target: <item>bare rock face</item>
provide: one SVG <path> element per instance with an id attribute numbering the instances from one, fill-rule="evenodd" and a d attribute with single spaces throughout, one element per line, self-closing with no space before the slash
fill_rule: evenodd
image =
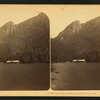
<path id="1" fill-rule="evenodd" d="M 73 22 L 65 28 L 65 30 L 59 33 L 59 35 L 53 39 L 52 40 L 52 62 L 56 62 L 71 61 L 74 59 L 81 59 L 83 58 L 87 60 L 87 62 L 95 62 L 93 61 L 99 62 L 100 60 L 100 17 L 98 17 L 93 19 L 89 21 L 88 21 L 85 23 L 80 23 L 79 21 L 75 21 Z"/>
<path id="2" fill-rule="evenodd" d="M 1 61 L 5 62 L 5 61 L 13 59 L 19 59 L 21 63 L 26 63 L 43 62 L 49 62 L 49 21 L 48 17 L 44 13 L 40 13 L 39 15 L 29 19 L 25 21 L 18 24 L 14 24 L 13 22 L 9 22 L 7 23 L 3 26 L 0 29 L 0 60 Z"/>
<path id="3" fill-rule="evenodd" d="M 69 33 L 74 35 L 75 34 L 79 32 L 79 31 L 82 27 L 80 21 L 78 21 L 78 20 L 73 22 L 65 28 L 64 32 L 66 32 L 68 34 Z"/>

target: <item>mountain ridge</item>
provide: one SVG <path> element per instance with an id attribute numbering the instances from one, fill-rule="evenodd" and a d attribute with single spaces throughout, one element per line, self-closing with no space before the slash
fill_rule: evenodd
<path id="1" fill-rule="evenodd" d="M 91 20 L 86 22 L 87 23 L 80 23 L 79 21 L 75 21 L 70 24 L 61 32 L 60 33 L 58 36 L 53 39 L 52 40 L 52 62 L 59 62 L 72 61 L 74 59 L 83 59 L 83 58 L 87 60 L 87 62 L 93 62 L 91 61 L 95 62 L 93 61 L 99 62 L 100 60 L 100 32 L 99 33 L 100 29 L 100 16 L 98 17 L 97 17 Z"/>
<path id="2" fill-rule="evenodd" d="M 8 22 L 3 26 L 0 29 L 0 39 L 1 37 L 0 44 L 0 56 L 1 54 L 0 61 L 2 62 L 6 62 L 8 60 L 15 59 L 19 59 L 21 63 L 25 63 L 44 62 L 49 62 L 49 20 L 46 14 L 42 13 L 38 14 L 40 15 L 31 18 L 19 23 L 20 24 L 12 24 L 12 22 Z M 6 24 L 6 28 L 5 26 Z"/>

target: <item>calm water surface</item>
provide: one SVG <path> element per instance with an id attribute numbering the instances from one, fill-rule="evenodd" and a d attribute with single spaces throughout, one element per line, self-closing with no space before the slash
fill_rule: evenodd
<path id="1" fill-rule="evenodd" d="M 49 74 L 49 64 L 43 63 L 38 63 L 34 64 L 0 64 L 0 90 L 44 90 L 49 88 L 49 78 L 50 80 L 49 76 L 50 72 Z"/>
<path id="2" fill-rule="evenodd" d="M 54 63 L 53 65 L 52 63 L 52 68 L 51 79 L 52 89 L 59 90 L 100 90 L 100 63 Z"/>

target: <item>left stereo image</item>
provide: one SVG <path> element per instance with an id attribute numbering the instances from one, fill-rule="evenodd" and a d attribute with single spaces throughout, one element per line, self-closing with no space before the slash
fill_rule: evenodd
<path id="1" fill-rule="evenodd" d="M 1 18 L 0 25 L 0 90 L 48 90 L 50 87 L 50 67 L 49 60 L 50 62 L 49 55 L 49 32 L 50 28 L 49 27 L 50 25 L 48 16 L 41 10 L 45 8 L 35 6 L 11 5 L 0 5 L 0 20 Z"/>

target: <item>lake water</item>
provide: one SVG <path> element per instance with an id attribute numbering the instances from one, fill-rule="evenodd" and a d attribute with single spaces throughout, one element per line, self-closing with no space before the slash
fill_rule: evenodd
<path id="1" fill-rule="evenodd" d="M 55 63 L 53 64 L 52 65 L 51 81 L 51 83 L 52 89 L 57 90 L 100 90 L 100 63 Z"/>
<path id="2" fill-rule="evenodd" d="M 0 64 L 0 90 L 47 90 L 49 87 L 50 82 L 48 81 L 50 80 L 49 75 L 50 77 L 49 73 L 50 74 L 49 70 L 50 68 L 49 64 L 45 63 L 36 63 L 32 64 Z"/>

